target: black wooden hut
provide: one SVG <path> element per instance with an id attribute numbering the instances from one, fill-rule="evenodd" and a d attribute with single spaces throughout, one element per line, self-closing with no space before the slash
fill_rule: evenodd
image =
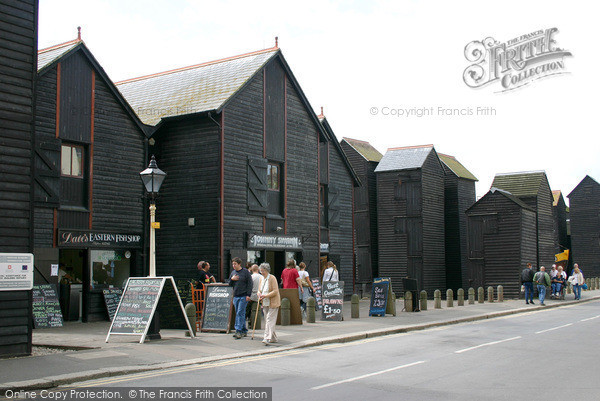
<path id="1" fill-rule="evenodd" d="M 573 190 L 568 196 L 569 200 L 570 227 L 571 239 L 572 259 L 573 263 L 578 263 L 583 270 L 586 277 L 596 277 L 600 275 L 600 184 L 587 174 L 586 176 Z"/>
<path id="2" fill-rule="evenodd" d="M 36 65 L 38 0 L 9 1 L 0 0 L 0 253 L 31 253 L 33 245 L 33 231 L 31 224 L 33 219 L 31 182 L 32 170 L 34 91 Z M 31 290 L 6 290 L 0 282 L 0 357 L 27 355 L 31 353 L 32 328 L 31 321 Z"/>
<path id="3" fill-rule="evenodd" d="M 381 160 L 375 171 L 377 175 L 377 206 L 379 257 L 379 276 L 391 278 L 395 292 L 404 291 L 401 278 L 409 277 L 417 280 L 419 291 L 425 289 L 431 297 L 436 289 L 444 290 L 446 286 L 444 221 L 444 170 L 433 145 L 390 148 Z"/>
<path id="4" fill-rule="evenodd" d="M 349 138 L 342 138 L 341 145 L 343 150 L 360 180 L 362 185 L 354 189 L 354 212 L 356 247 L 357 283 L 368 284 L 372 282 L 373 278 L 378 276 L 378 253 L 377 230 L 377 193 L 375 169 L 383 155 L 368 142 Z"/>
<path id="5" fill-rule="evenodd" d="M 559 190 L 552 191 L 553 197 L 553 212 L 555 224 L 555 233 L 556 253 L 560 253 L 567 249 L 571 249 L 570 238 L 567 231 L 567 209 L 565 201 L 561 191 Z"/>
<path id="6" fill-rule="evenodd" d="M 139 174 L 147 165 L 145 128 L 78 35 L 77 39 L 39 51 L 36 97 L 34 172 L 34 254 L 37 267 L 35 281 L 39 284 L 60 284 L 61 304 L 66 320 L 90 321 L 108 319 L 101 290 L 110 286 L 122 287 L 129 276 L 142 276 L 146 210 L 143 200 L 144 190 Z M 58 276 L 53 276 L 50 269 L 52 264 L 59 265 Z M 78 301 L 81 292 L 82 313 L 80 317 Z"/>
<path id="7" fill-rule="evenodd" d="M 318 119 L 278 47 L 263 50 L 116 83 L 118 87 L 145 123 L 155 127 L 149 152 L 156 154 L 159 166 L 168 174 L 157 203 L 157 218 L 162 223 L 157 235 L 157 272 L 183 278 L 195 277 L 197 261 L 204 260 L 211 262 L 219 279 L 227 278 L 232 257 L 256 263 L 266 261 L 272 264 L 274 274 L 280 274 L 287 259 L 306 262 L 311 277 L 318 277 L 321 260 L 331 259 L 338 266 L 347 291 L 351 291 L 353 282 L 352 199 L 353 186 L 359 183 L 337 141 Z"/>
<path id="8" fill-rule="evenodd" d="M 548 268 L 554 263 L 556 251 L 554 228 L 553 197 L 547 177 L 544 171 L 533 171 L 531 172 L 505 173 L 495 175 L 492 186 L 506 191 L 519 198 L 536 212 L 537 226 L 537 257 L 535 260 L 537 267 L 544 266 Z"/>
<path id="9" fill-rule="evenodd" d="M 443 165 L 445 174 L 444 183 L 445 229 L 446 286 L 456 291 L 460 288 L 467 288 L 467 218 L 465 212 L 476 200 L 475 184 L 478 179 L 453 156 L 438 153 Z"/>
<path id="10" fill-rule="evenodd" d="M 535 261 L 537 256 L 536 235 L 536 215 L 534 210 L 517 197 L 503 190 L 493 188 L 466 211 L 468 222 L 468 261 L 467 278 L 468 286 L 473 288 L 503 285 L 505 296 L 509 298 L 518 298 L 520 291 L 520 272 L 530 262 Z"/>

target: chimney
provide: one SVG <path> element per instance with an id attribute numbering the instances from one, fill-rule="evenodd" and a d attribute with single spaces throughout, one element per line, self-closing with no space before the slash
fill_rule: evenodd
<path id="1" fill-rule="evenodd" d="M 79 25 L 77 28 L 78 33 L 77 36 L 77 40 L 81 41 L 81 28 Z"/>
<path id="2" fill-rule="evenodd" d="M 275 40 L 275 48 L 278 48 L 278 38 L 276 35 Z"/>

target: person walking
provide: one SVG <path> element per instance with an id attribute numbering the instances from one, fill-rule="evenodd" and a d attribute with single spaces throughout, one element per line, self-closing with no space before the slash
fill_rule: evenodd
<path id="1" fill-rule="evenodd" d="M 262 277 L 259 284 L 258 296 L 259 302 L 262 302 L 262 307 L 265 320 L 265 328 L 262 342 L 267 346 L 272 343 L 277 343 L 277 337 L 275 331 L 275 326 L 281 301 L 277 280 L 274 276 L 270 274 L 270 265 L 267 263 L 262 263 L 259 267 L 259 272 Z"/>
<path id="2" fill-rule="evenodd" d="M 314 294 L 314 289 L 310 280 L 309 274 L 306 270 L 306 265 L 303 261 L 299 265 L 299 277 L 301 281 L 301 286 L 299 289 L 301 308 L 305 313 L 306 307 L 306 303 L 308 299 L 311 295 L 309 290 L 312 290 Z"/>
<path id="3" fill-rule="evenodd" d="M 528 263 L 526 268 L 522 270 L 521 277 L 521 282 L 524 287 L 525 291 L 525 296 L 526 304 L 534 304 L 533 299 L 533 282 L 534 272 L 531 263 Z"/>
<path id="4" fill-rule="evenodd" d="M 583 274 L 581 273 L 580 269 L 576 263 L 571 276 L 568 281 L 572 284 L 575 297 L 574 299 L 576 300 L 580 300 L 581 298 L 581 289 L 585 281 L 584 280 Z"/>
<path id="5" fill-rule="evenodd" d="M 535 274 L 533 280 L 537 285 L 539 299 L 541 306 L 545 306 L 544 302 L 545 298 L 546 290 L 547 287 L 551 286 L 550 276 L 545 271 L 545 267 L 541 266 L 539 271 Z"/>
<path id="6" fill-rule="evenodd" d="M 232 336 L 237 339 L 247 336 L 247 331 L 245 315 L 247 303 L 250 301 L 252 293 L 253 283 L 250 272 L 241 265 L 242 262 L 240 258 L 236 257 L 232 261 L 232 266 L 234 270 L 230 273 L 229 283 L 234 289 L 233 303 L 235 308 L 235 327 L 236 333 Z"/>
<path id="7" fill-rule="evenodd" d="M 339 274 L 337 268 L 337 266 L 331 261 L 330 260 L 327 264 L 327 268 L 325 270 L 323 274 L 323 281 L 339 281 Z"/>
<path id="8" fill-rule="evenodd" d="M 302 286 L 298 271 L 294 260 L 290 260 L 287 264 L 281 275 L 282 285 L 284 289 L 289 289 L 302 288 Z"/>

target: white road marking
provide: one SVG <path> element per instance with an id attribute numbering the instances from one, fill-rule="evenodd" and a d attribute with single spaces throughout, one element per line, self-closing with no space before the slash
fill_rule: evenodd
<path id="1" fill-rule="evenodd" d="M 333 386 L 358 380 L 382 374 L 401 369 L 421 364 L 427 361 L 420 361 L 412 363 L 380 371 L 351 378 L 330 383 L 310 388 L 312 390 L 317 390 Z"/>
<path id="2" fill-rule="evenodd" d="M 572 325 L 572 323 L 568 323 L 570 324 L 567 324 L 560 326 L 544 330 L 536 332 L 535 333 L 535 334 L 539 334 L 555 330 L 562 328 L 567 327 Z"/>
<path id="3" fill-rule="evenodd" d="M 458 354 L 465 352 L 476 349 L 481 347 L 498 344 L 501 343 L 518 339 L 523 338 L 520 336 L 516 336 L 518 337 L 513 337 L 508 339 L 491 342 L 472 347 L 460 350 L 454 352 Z"/>
<path id="4" fill-rule="evenodd" d="M 599 318 L 600 316 L 600 315 L 596 315 L 598 316 L 590 317 L 592 318 L 582 319 L 581 322 L 583 322 L 588 321 Z"/>

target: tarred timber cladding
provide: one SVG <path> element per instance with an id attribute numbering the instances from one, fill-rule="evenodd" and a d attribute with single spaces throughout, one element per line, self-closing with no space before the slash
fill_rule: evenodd
<path id="1" fill-rule="evenodd" d="M 231 268 L 228 258 L 228 251 L 232 249 L 242 249 L 246 247 L 244 232 L 259 233 L 263 231 L 263 216 L 249 213 L 247 200 L 248 158 L 263 158 L 263 89 L 263 74 L 260 70 L 244 89 L 237 93 L 224 110 L 225 141 L 224 156 L 224 192 L 224 252 L 225 274 L 227 275 Z"/>
<path id="2" fill-rule="evenodd" d="M 32 319 L 31 299 L 32 291 L 0 291 L 0 356 L 4 357 L 13 356 L 21 356 L 31 354 Z"/>
<path id="3" fill-rule="evenodd" d="M 149 147 L 149 154 L 156 153 L 158 166 L 167 173 L 157 201 L 157 221 L 161 222 L 161 229 L 156 231 L 157 251 L 157 273 L 182 278 L 196 277 L 197 273 L 196 265 L 200 259 L 211 262 L 213 274 L 217 274 L 218 237 L 219 153 L 219 127 L 211 120 L 204 117 L 189 117 L 184 120 L 176 120 L 166 123 L 156 136 L 156 145 Z M 188 227 L 188 218 L 195 218 L 195 227 Z M 236 196 L 243 196 L 243 189 Z M 219 121 L 218 115 L 215 119 Z"/>
<path id="4" fill-rule="evenodd" d="M 406 215 L 406 201 L 395 200 L 395 184 L 398 180 L 398 172 L 393 171 L 377 173 L 377 189 L 378 229 L 379 259 L 379 277 L 391 277 L 394 293 L 399 294 L 403 292 L 402 282 L 401 279 L 406 277 L 408 273 L 407 266 L 407 239 L 405 234 L 395 234 L 395 221 L 394 216 Z"/>
<path id="5" fill-rule="evenodd" d="M 94 144 L 93 151 L 93 200 L 92 229 L 139 233 L 143 233 L 143 223 L 146 214 L 142 199 L 145 191 L 138 174 L 148 165 L 144 157 L 144 135 L 129 115 L 109 90 L 105 82 L 97 75 L 95 84 Z"/>
<path id="6" fill-rule="evenodd" d="M 486 288 L 491 285 L 495 290 L 498 285 L 503 285 L 506 298 L 517 298 L 520 292 L 520 273 L 527 263 L 536 258 L 535 223 L 535 213 L 522 207 L 498 192 L 493 193 L 489 192 L 472 207 L 467 211 L 469 236 L 469 269 L 467 280 L 471 279 L 474 287 L 482 286 Z M 472 243 L 481 240 L 483 245 L 481 254 L 477 254 L 472 250 L 478 247 Z M 478 235 L 473 234 L 477 221 L 483 221 L 482 228 Z M 478 274 L 473 270 L 482 268 L 481 276 L 482 282 L 477 281 Z"/>
<path id="7" fill-rule="evenodd" d="M 566 205 L 564 199 L 561 193 L 557 205 L 553 207 L 553 212 L 555 223 L 554 229 L 555 231 L 555 237 L 556 245 L 555 252 L 558 253 L 562 252 L 566 249 L 570 249 L 570 245 L 568 236 L 567 231 L 567 218 Z"/>
<path id="8" fill-rule="evenodd" d="M 356 245 L 357 259 L 357 283 L 370 283 L 377 274 L 377 216 L 376 212 L 377 197 L 376 176 L 374 171 L 378 162 L 369 162 L 351 146 L 344 140 L 341 141 L 341 146 L 352 167 L 361 181 L 361 186 L 354 188 L 354 204 Z"/>
<path id="9" fill-rule="evenodd" d="M 544 266 L 548 268 L 554 263 L 555 259 L 555 249 L 556 251 L 554 228 L 553 199 L 551 191 L 547 180 L 543 180 L 541 186 L 537 199 L 538 240 L 539 254 L 539 266 Z"/>
<path id="10" fill-rule="evenodd" d="M 467 233 L 467 218 L 465 211 L 475 203 L 476 199 L 476 190 L 474 181 L 463 179 L 458 179 L 458 205 L 459 221 L 460 249 L 460 256 L 462 284 L 463 288 L 466 288 L 467 282 L 464 277 L 467 275 L 468 240 Z"/>
<path id="11" fill-rule="evenodd" d="M 431 151 L 422 167 L 422 214 L 423 218 L 422 222 L 423 248 L 423 289 L 427 291 L 431 296 L 436 289 L 444 290 L 446 287 L 444 213 L 444 174 L 443 169 L 435 151 Z"/>
<path id="12" fill-rule="evenodd" d="M 287 179 L 287 234 L 304 237 L 304 248 L 303 259 L 312 278 L 319 277 L 319 252 L 318 233 L 319 209 L 318 164 L 318 148 L 319 134 L 302 101 L 288 78 L 287 85 L 287 158 L 288 162 Z M 345 280 L 346 274 L 345 270 L 351 270 L 351 265 L 340 265 L 340 273 Z M 351 227 L 348 236 L 351 242 Z"/>
<path id="13" fill-rule="evenodd" d="M 31 185 L 32 169 L 31 162 L 32 148 L 33 92 L 34 74 L 36 70 L 37 32 L 37 1 L 14 1 L 0 0 L 0 74 L 2 78 L 0 84 L 0 174 L 2 178 L 0 182 L 0 252 L 30 252 L 32 247 L 31 238 Z"/>
<path id="14" fill-rule="evenodd" d="M 572 192 L 568 195 L 570 207 L 570 220 L 572 252 L 572 259 L 574 263 L 578 263 L 583 270 L 585 277 L 596 277 L 600 275 L 600 185 L 590 177 L 586 176 Z"/>
<path id="15" fill-rule="evenodd" d="M 338 191 L 339 209 L 339 226 L 330 227 L 330 254 L 335 255 L 340 255 L 340 263 L 338 267 L 340 274 L 340 280 L 344 281 L 344 290 L 346 295 L 354 293 L 353 280 L 354 276 L 353 271 L 352 226 L 352 203 L 353 181 L 342 158 L 343 157 L 336 149 L 333 143 L 329 145 L 329 168 L 330 186 L 335 185 Z"/>

